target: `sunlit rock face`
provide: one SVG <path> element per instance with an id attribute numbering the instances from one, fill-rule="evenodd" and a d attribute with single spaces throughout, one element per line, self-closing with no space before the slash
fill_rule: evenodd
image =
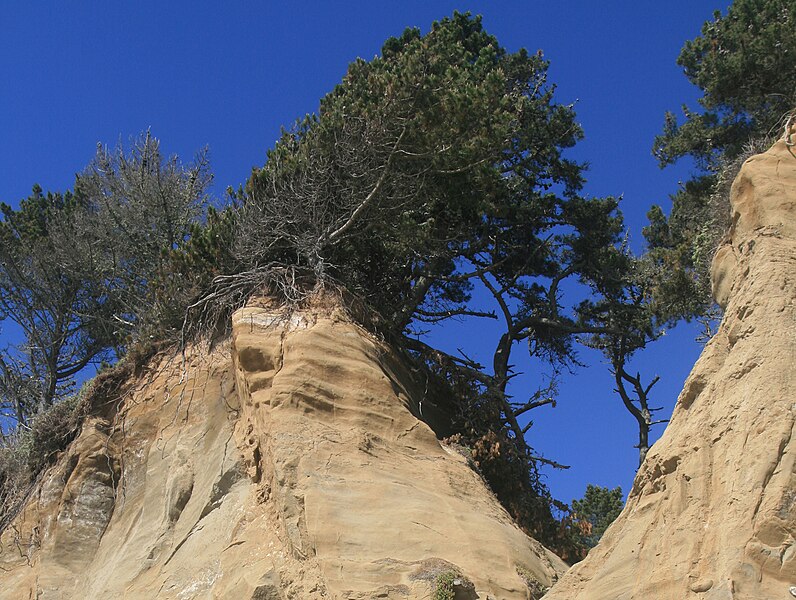
<path id="1" fill-rule="evenodd" d="M 424 598 L 429 592 L 426 570 L 440 559 L 457 566 L 474 584 L 479 598 L 527 598 L 527 588 L 516 568 L 526 569 L 547 584 L 563 566 L 558 559 L 520 532 L 464 459 L 442 447 L 431 429 L 422 420 L 424 392 L 394 353 L 348 321 L 299 315 L 283 323 L 265 309 L 249 308 L 237 312 L 232 322 L 242 429 L 253 433 L 240 444 L 251 449 L 250 475 L 266 483 L 271 504 L 280 516 L 282 534 L 293 557 L 317 566 L 328 593 L 339 598 L 403 597 Z"/>
<path id="2" fill-rule="evenodd" d="M 545 596 L 545 600 L 625 600 L 646 598 L 658 600 L 771 600 L 796 596 L 796 519 L 796 440 L 793 435 L 796 412 L 796 150 L 780 141 L 765 153 L 748 159 L 731 188 L 732 229 L 712 262 L 713 294 L 726 311 L 717 334 L 707 345 L 689 377 L 675 407 L 673 418 L 661 440 L 653 446 L 636 478 L 625 509 L 587 559 L 577 565 Z"/>
<path id="3" fill-rule="evenodd" d="M 43 478 L 21 514 L 0 537 L 0 598 L 8 600 L 122 598 L 285 600 L 430 598 L 439 575 L 453 569 L 462 575 L 456 598 L 527 599 L 530 593 L 522 574 L 548 586 L 566 568 L 562 561 L 519 530 L 463 456 L 442 446 L 426 422 L 433 409 L 423 387 L 395 352 L 333 309 L 289 315 L 253 305 L 234 314 L 232 339 L 209 352 L 195 348 L 185 355 L 161 356 L 127 386 L 122 397 L 88 420 L 77 439 Z"/>

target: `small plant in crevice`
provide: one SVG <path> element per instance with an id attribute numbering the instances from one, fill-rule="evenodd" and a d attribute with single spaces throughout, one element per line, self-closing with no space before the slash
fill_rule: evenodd
<path id="1" fill-rule="evenodd" d="M 430 598 L 434 600 L 455 600 L 457 590 L 474 592 L 474 584 L 467 579 L 456 565 L 440 558 L 433 557 L 418 562 L 416 571 L 410 575 L 410 580 L 423 581 L 428 583 L 432 590 Z"/>
<path id="2" fill-rule="evenodd" d="M 464 589 L 474 589 L 474 585 L 459 572 L 455 570 L 448 570 L 439 574 L 436 578 L 434 592 L 432 596 L 433 600 L 455 600 L 456 596 L 456 588 L 460 587 Z"/>
<path id="3" fill-rule="evenodd" d="M 438 576 L 436 581 L 433 599 L 436 600 L 454 600 L 455 594 L 454 584 L 457 573 L 453 571 L 446 571 Z"/>

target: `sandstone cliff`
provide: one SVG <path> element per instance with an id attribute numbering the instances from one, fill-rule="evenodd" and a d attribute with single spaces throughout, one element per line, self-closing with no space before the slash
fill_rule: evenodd
<path id="1" fill-rule="evenodd" d="M 770 151 L 747 160 L 733 185 L 731 195 L 733 223 L 728 242 L 719 249 L 712 267 L 715 297 L 725 310 L 723 321 L 689 376 L 664 436 L 652 448 L 636 478 L 625 509 L 586 560 L 576 566 L 545 596 L 545 600 L 626 600 L 635 599 L 676 600 L 770 600 L 795 597 L 796 573 L 796 378 L 796 154 L 781 140 Z"/>
<path id="2" fill-rule="evenodd" d="M 184 359 L 165 356 L 134 384 L 109 417 L 91 416 L 75 441 L 52 468 L 15 522 L 0 536 L 0 599 L 132 598 L 282 600 L 393 598 L 430 598 L 438 575 L 449 570 L 462 574 L 456 598 L 527 599 L 531 594 L 520 572 L 548 586 L 566 567 L 558 558 L 521 532 L 463 457 L 443 447 L 424 420 L 424 392 L 390 348 L 338 315 L 298 314 L 287 319 L 264 308 L 249 307 L 234 314 L 232 341 L 209 354 L 195 350 Z"/>
<path id="3" fill-rule="evenodd" d="M 519 531 L 463 457 L 443 447 L 428 424 L 434 412 L 422 388 L 393 350 L 335 313 L 301 313 L 288 317 L 254 305 L 234 314 L 232 339 L 209 353 L 194 349 L 184 357 L 160 357 L 114 404 L 90 416 L 77 439 L 46 474 L 20 516 L 0 536 L 0 599 L 140 598 L 277 600 L 302 599 L 431 598 L 437 576 L 445 571 L 461 574 L 456 598 L 526 599 L 534 596 L 519 572 L 547 587 L 565 569 L 561 560 Z M 640 469 L 623 513 L 588 558 L 566 574 L 547 596 L 546 600 L 765 600 L 794 597 L 788 586 L 796 585 L 796 382 L 796 156 L 781 141 L 768 152 L 748 160 L 732 188 L 733 225 L 729 241 L 718 251 L 713 267 L 714 291 L 726 316 L 685 384 L 671 423 Z"/>

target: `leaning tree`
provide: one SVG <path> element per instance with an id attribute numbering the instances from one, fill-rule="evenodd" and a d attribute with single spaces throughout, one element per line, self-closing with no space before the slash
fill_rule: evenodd
<path id="1" fill-rule="evenodd" d="M 108 320 L 111 312 L 92 254 L 81 254 L 76 227 L 83 209 L 81 202 L 72 194 L 46 194 L 36 185 L 31 196 L 21 201 L 16 211 L 4 203 L 0 208 L 0 316 L 7 326 L 13 323 L 22 341 L 17 346 L 6 348 L 0 355 L 2 367 L 1 404 L 14 409 L 9 416 L 20 426 L 25 426 L 30 416 L 71 391 L 74 376 L 93 361 L 105 357 L 113 343 L 113 329 Z"/>
<path id="2" fill-rule="evenodd" d="M 482 26 L 480 18 L 457 14 L 434 24 L 426 35 L 413 28 L 386 42 L 378 58 L 352 62 L 342 82 L 320 102 L 320 109 L 285 132 L 236 197 L 239 206 L 229 215 L 236 225 L 217 229 L 228 233 L 223 246 L 232 248 L 228 271 L 214 278 L 207 292 L 192 307 L 188 324 L 208 327 L 255 293 L 269 293 L 288 303 L 299 303 L 320 290 L 339 289 L 366 307 L 372 325 L 401 344 L 430 374 L 456 388 L 462 408 L 458 428 L 472 446 L 482 449 L 482 466 L 500 496 L 531 529 L 538 527 L 540 512 L 549 511 L 549 500 L 535 468 L 539 461 L 526 440 L 528 410 L 553 402 L 549 385 L 517 401 L 506 392 L 514 372 L 510 354 L 523 343 L 533 357 L 557 364 L 572 360 L 574 334 L 604 332 L 606 328 L 585 322 L 578 315 L 592 303 L 567 303 L 565 292 L 573 281 L 593 287 L 616 265 L 617 243 L 622 227 L 615 199 L 590 199 L 580 196 L 583 167 L 563 155 L 582 136 L 572 106 L 557 104 L 542 53 L 508 52 Z M 465 357 L 445 354 L 416 336 L 418 323 L 443 321 L 454 317 L 495 319 L 502 329 L 489 367 Z M 181 264 L 213 254 L 205 244 L 187 244 Z M 491 299 L 483 307 L 473 300 L 476 287 Z M 500 472 L 498 462 L 514 470 Z M 540 504 L 527 499 L 545 496 Z"/>

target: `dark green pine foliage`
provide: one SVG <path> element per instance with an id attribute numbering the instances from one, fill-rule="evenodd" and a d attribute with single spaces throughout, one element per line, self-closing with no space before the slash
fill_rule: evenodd
<path id="1" fill-rule="evenodd" d="M 620 487 L 612 489 L 596 485 L 588 484 L 585 494 L 580 500 L 572 500 L 572 514 L 576 523 L 581 522 L 580 533 L 581 543 L 587 548 L 595 547 L 607 529 L 620 514 L 624 504 L 622 491 Z"/>
<path id="2" fill-rule="evenodd" d="M 650 256 L 661 276 L 655 294 L 661 308 L 676 317 L 704 314 L 711 304 L 708 268 L 712 255 L 729 222 L 728 194 L 730 185 L 744 156 L 763 150 L 781 134 L 783 125 L 796 106 L 796 4 L 791 0 L 735 0 L 724 16 L 717 10 L 713 19 L 704 24 L 700 36 L 686 42 L 677 61 L 690 81 L 702 91 L 698 110 L 683 106 L 683 120 L 672 113 L 666 114 L 663 132 L 655 139 L 653 152 L 662 167 L 688 156 L 695 161 L 698 171 L 672 198 L 673 205 L 668 219 L 659 206 L 649 212 L 650 225 L 645 232 L 651 251 Z"/>
<path id="3" fill-rule="evenodd" d="M 232 251 L 236 237 L 235 207 L 231 205 L 220 210 L 209 205 L 204 222 L 191 222 L 186 237 L 174 248 L 164 250 L 166 260 L 158 270 L 150 286 L 157 320 L 156 326 L 180 330 L 183 325 L 189 306 L 209 288 L 216 277 L 228 275 L 237 272 L 238 266 Z"/>
<path id="4" fill-rule="evenodd" d="M 86 250 L 78 235 L 80 216 L 85 206 L 72 194 L 43 193 L 39 186 L 35 186 L 32 195 L 21 201 L 17 211 L 6 204 L 0 205 L 0 317 L 16 324 L 23 340 L 16 348 L 9 348 L 0 355 L 2 406 L 14 406 L 13 418 L 23 425 L 32 414 L 70 392 L 74 376 L 91 362 L 107 356 L 114 340 L 114 333 L 108 322 L 113 309 L 98 277 L 96 256 Z"/>
<path id="5" fill-rule="evenodd" d="M 458 14 L 434 24 L 427 36 L 412 28 L 385 43 L 380 57 L 368 62 L 360 59 L 351 65 L 342 83 L 321 101 L 319 114 L 307 117 L 284 135 L 249 181 L 241 214 L 239 258 L 251 266 L 288 265 L 299 267 L 309 288 L 324 280 L 333 280 L 366 299 L 392 331 L 401 332 L 414 317 L 430 318 L 465 311 L 475 270 L 490 273 L 531 312 L 552 310 L 545 285 L 534 286 L 525 276 L 555 278 L 566 269 L 581 272 L 591 268 L 590 250 L 610 239 L 617 229 L 613 201 L 585 201 L 576 196 L 581 184 L 581 166 L 561 156 L 582 135 L 571 107 L 554 103 L 554 87 L 547 82 L 547 63 L 540 54 L 509 53 L 482 29 L 480 19 Z"/>

